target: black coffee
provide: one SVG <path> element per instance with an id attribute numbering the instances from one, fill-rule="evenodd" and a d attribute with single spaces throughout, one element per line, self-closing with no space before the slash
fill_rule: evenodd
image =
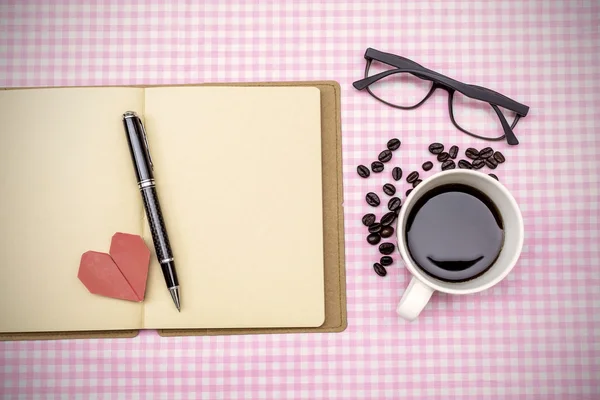
<path id="1" fill-rule="evenodd" d="M 502 220 L 496 207 L 489 197 L 483 193 L 469 186 L 457 184 L 442 185 L 430 191 L 417 201 L 409 214 L 405 231 L 405 238 L 410 256 L 421 269 L 431 276 L 447 281 L 464 281 L 477 277 L 489 269 L 499 255 L 504 239 L 504 232 Z"/>

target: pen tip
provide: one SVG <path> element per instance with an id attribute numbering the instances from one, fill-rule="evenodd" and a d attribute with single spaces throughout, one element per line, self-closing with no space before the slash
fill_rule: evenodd
<path id="1" fill-rule="evenodd" d="M 175 287 L 169 288 L 170 293 L 174 303 L 179 313 L 181 308 L 180 304 L 180 300 L 179 287 L 177 286 Z"/>

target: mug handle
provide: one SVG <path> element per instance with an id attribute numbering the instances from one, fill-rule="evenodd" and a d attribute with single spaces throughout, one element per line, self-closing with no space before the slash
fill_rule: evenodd
<path id="1" fill-rule="evenodd" d="M 434 290 L 414 277 L 412 277 L 411 281 L 404 293 L 398 305 L 396 312 L 403 318 L 409 321 L 416 319 L 427 304 L 432 295 Z"/>

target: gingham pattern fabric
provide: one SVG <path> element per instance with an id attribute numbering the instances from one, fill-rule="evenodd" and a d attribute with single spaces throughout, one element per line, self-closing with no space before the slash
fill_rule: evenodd
<path id="1" fill-rule="evenodd" d="M 54 4 L 3 0 L 0 5 L 0 87 L 151 84 L 332 79 L 341 83 L 347 272 L 348 330 L 335 334 L 162 338 L 150 330 L 133 339 L 0 342 L 0 399 L 332 399 L 336 398 L 493 399 L 598 399 L 600 395 L 600 293 L 598 179 L 600 108 L 600 7 L 598 1 L 338 2 L 181 2 L 177 4 L 94 1 L 61 2 Z M 401 321 L 394 309 L 410 278 L 396 256 L 386 278 L 377 277 L 372 268 L 378 250 L 365 242 L 366 232 L 359 219 L 371 208 L 364 203 L 364 194 L 390 180 L 390 166 L 400 165 L 409 172 L 431 157 L 425 148 L 433 141 L 482 148 L 486 143 L 457 132 L 448 118 L 445 92 L 439 91 L 419 110 L 405 111 L 389 108 L 351 87 L 351 82 L 362 77 L 367 46 L 402 55 L 456 79 L 492 88 L 532 107 L 515 131 L 522 144 L 511 149 L 504 143 L 493 144 L 508 160 L 495 173 L 517 199 L 524 215 L 526 238 L 520 262 L 505 281 L 484 293 L 459 297 L 435 294 L 420 318 L 412 323 Z M 385 173 L 363 180 L 356 175 L 356 165 L 373 161 L 392 136 L 404 141 Z M 408 188 L 405 182 L 398 186 L 402 193 Z"/>

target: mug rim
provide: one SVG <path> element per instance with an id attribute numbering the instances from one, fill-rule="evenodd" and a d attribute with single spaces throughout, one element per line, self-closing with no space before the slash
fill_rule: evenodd
<path id="1" fill-rule="evenodd" d="M 488 289 L 494 286 L 504 279 L 511 271 L 516 264 L 521 254 L 524 240 L 524 223 L 520 207 L 508 189 L 497 180 L 484 173 L 465 169 L 442 171 L 437 173 L 423 180 L 410 194 L 406 199 L 398 216 L 396 223 L 396 241 L 397 247 L 406 267 L 414 278 L 418 280 L 425 285 L 437 291 L 450 294 L 467 294 L 480 292 Z M 427 183 L 451 175 L 470 175 L 478 179 L 486 180 L 498 188 L 517 212 L 518 235 L 517 250 L 511 257 L 506 268 L 495 279 L 481 284 L 476 287 L 467 289 L 454 288 L 448 287 L 455 283 L 440 280 L 440 284 L 427 279 L 425 275 L 413 262 L 407 251 L 406 246 L 401 246 L 400 243 L 405 243 L 400 223 L 407 217 L 408 207 L 406 207 L 407 203 L 412 203 L 417 193 L 430 189 L 425 189 Z"/>

